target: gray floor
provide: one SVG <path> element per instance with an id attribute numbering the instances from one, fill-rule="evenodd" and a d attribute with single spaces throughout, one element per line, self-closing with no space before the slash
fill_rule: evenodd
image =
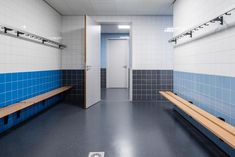
<path id="1" fill-rule="evenodd" d="M 86 110 L 81 109 L 75 105 L 64 103 L 59 104 L 20 126 L 12 130 L 5 135 L 0 137 L 0 157 L 87 157 L 90 151 L 105 151 L 105 157 L 222 157 L 226 155 L 218 149 L 218 148 L 202 135 L 181 117 L 178 113 L 171 109 L 171 105 L 160 103 L 132 103 L 128 102 L 128 91 L 121 89 L 111 89 L 103 92 L 102 96 L 103 100 L 98 104 Z"/>

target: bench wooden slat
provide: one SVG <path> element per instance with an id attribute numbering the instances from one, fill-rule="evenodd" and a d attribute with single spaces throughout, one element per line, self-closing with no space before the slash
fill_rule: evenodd
<path id="1" fill-rule="evenodd" d="M 0 118 L 2 118 L 16 112 L 25 108 L 31 105 L 27 103 L 24 103 L 20 102 L 15 104 L 14 104 L 0 109 Z"/>
<path id="2" fill-rule="evenodd" d="M 200 114 L 213 122 L 219 126 L 223 128 L 235 136 L 235 127 L 234 127 L 231 125 L 221 120 L 207 112 L 196 106 L 192 104 L 180 97 L 171 92 L 168 92 L 166 93 L 178 100 L 186 105 L 192 109 Z"/>
<path id="3" fill-rule="evenodd" d="M 7 116 L 11 114 L 26 108 L 42 101 L 47 99 L 64 92 L 72 88 L 71 86 L 64 86 L 66 87 L 62 87 L 49 92 L 43 94 L 29 99 L 23 101 L 0 109 L 0 118 L 6 117 Z"/>
<path id="4" fill-rule="evenodd" d="M 165 92 L 161 92 L 159 93 L 163 96 L 179 108 L 194 119 L 195 120 L 210 131 L 215 135 L 221 139 L 226 143 L 232 147 L 234 150 L 235 148 L 235 136 L 229 132 L 219 126 L 213 122 L 209 120 L 197 112 L 196 112 L 192 109 L 181 102 Z"/>

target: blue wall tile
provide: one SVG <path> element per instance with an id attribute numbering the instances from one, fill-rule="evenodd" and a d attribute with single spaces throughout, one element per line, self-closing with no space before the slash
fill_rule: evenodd
<path id="1" fill-rule="evenodd" d="M 28 72 L 10 73 L 0 74 L 0 108 L 2 108 L 21 101 L 49 91 L 58 88 L 62 86 L 61 71 L 59 70 L 52 70 L 50 71 L 44 71 Z M 20 118 L 17 118 L 15 113 L 10 115 L 9 114 L 9 119 L 8 124 L 4 125 L 3 123 L 3 119 L 0 119 L 0 133 L 14 126 L 36 114 L 60 100 L 60 96 L 57 96 L 47 100 L 45 105 L 41 104 L 43 103 L 36 104 L 21 111 L 21 113 Z"/>
<path id="2" fill-rule="evenodd" d="M 234 126 L 235 126 L 235 121 L 234 123 L 235 115 L 235 114 L 231 114 L 231 112 L 235 106 L 235 77 L 220 76 L 212 75 L 200 74 L 175 71 L 174 72 L 174 92 L 181 96 L 189 101 L 195 102 L 193 103 L 210 113 L 218 117 L 222 117 L 226 119 L 226 121 Z"/>

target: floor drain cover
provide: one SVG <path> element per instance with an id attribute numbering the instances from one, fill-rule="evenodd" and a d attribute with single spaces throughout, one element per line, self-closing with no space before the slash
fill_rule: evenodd
<path id="1" fill-rule="evenodd" d="M 104 157 L 104 152 L 90 152 L 88 157 Z"/>

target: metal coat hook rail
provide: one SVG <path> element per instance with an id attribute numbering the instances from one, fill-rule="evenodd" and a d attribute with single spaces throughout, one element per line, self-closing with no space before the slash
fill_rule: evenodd
<path id="1" fill-rule="evenodd" d="M 228 11 L 214 18 L 213 19 L 203 23 L 192 28 L 174 37 L 167 42 L 171 42 L 169 43 L 174 42 L 176 45 L 177 43 L 177 41 L 181 38 L 185 36 L 189 36 L 191 38 L 193 37 L 193 33 L 208 26 L 212 23 L 219 22 L 220 25 L 223 25 L 224 23 L 224 16 L 228 16 L 232 15 L 232 11 L 234 11 L 235 9 L 234 7 L 233 9 L 231 9 Z"/>
<path id="2" fill-rule="evenodd" d="M 37 35 L 31 33 L 18 29 L 17 29 L 7 26 L 0 25 L 0 34 L 2 34 L 17 38 L 33 42 L 41 44 L 52 47 L 60 49 L 66 48 L 66 45 L 60 43 Z"/>

